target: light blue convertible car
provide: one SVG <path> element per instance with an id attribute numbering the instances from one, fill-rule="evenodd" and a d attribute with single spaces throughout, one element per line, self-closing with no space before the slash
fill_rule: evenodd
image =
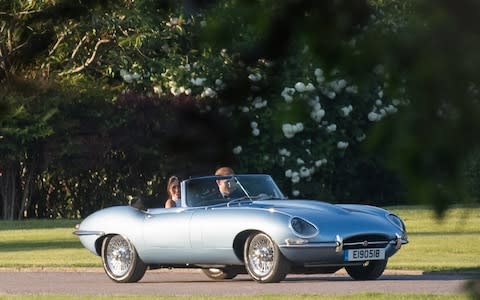
<path id="1" fill-rule="evenodd" d="M 382 275 L 389 258 L 408 242 L 407 233 L 404 223 L 398 216 L 384 209 L 365 205 L 334 205 L 319 201 L 286 199 L 271 177 L 267 175 L 236 175 L 224 177 L 213 176 L 193 178 L 181 182 L 181 206 L 173 208 L 156 208 L 143 210 L 128 206 L 120 206 L 103 209 L 94 213 L 77 225 L 75 233 L 86 248 L 101 257 L 106 274 L 115 282 L 135 282 L 141 280 L 147 269 L 166 268 L 201 268 L 206 275 L 213 279 L 233 279 L 237 274 L 248 273 L 255 281 L 265 283 L 282 281 L 288 273 L 333 273 L 344 267 L 352 278 L 359 280 L 375 279 Z M 221 180 L 226 181 L 236 197 L 227 197 L 218 191 Z"/>

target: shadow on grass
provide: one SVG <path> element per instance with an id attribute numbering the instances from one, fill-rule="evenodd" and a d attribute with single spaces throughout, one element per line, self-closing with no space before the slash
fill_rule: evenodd
<path id="1" fill-rule="evenodd" d="M 20 241 L 5 243 L 0 243 L 0 253 L 5 252 L 30 251 L 41 250 L 67 249 L 82 249 L 83 247 L 79 241 L 58 241 L 52 240 L 54 241 Z"/>
<path id="2" fill-rule="evenodd" d="M 68 228 L 73 230 L 75 225 L 81 222 L 81 220 L 69 219 L 38 219 L 34 220 L 30 220 L 10 221 L 0 221 L 0 230 L 18 230 L 39 229 L 49 229 Z"/>
<path id="3" fill-rule="evenodd" d="M 454 268 L 446 270 L 442 270 L 434 271 L 424 272 L 424 274 L 433 275 L 446 275 L 444 274 L 453 275 L 458 275 L 471 276 L 469 275 L 479 278 L 480 276 L 480 267 L 469 267 L 467 268 Z"/>

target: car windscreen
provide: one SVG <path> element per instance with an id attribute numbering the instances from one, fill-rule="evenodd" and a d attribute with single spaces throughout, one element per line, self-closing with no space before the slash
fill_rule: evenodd
<path id="1" fill-rule="evenodd" d="M 186 198 L 188 207 L 195 207 L 215 205 L 229 202 L 233 199 L 244 198 L 250 200 L 283 199 L 284 196 L 270 176 L 266 175 L 235 175 L 233 176 L 214 176 L 197 178 L 191 179 L 186 182 Z M 219 185 L 222 183 L 219 181 L 226 181 L 227 186 L 233 190 L 231 196 L 227 197 L 220 192 Z"/>

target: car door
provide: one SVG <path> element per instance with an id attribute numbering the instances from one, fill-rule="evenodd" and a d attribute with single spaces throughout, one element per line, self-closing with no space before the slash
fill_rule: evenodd
<path id="1" fill-rule="evenodd" d="M 189 256 L 191 248 L 190 241 L 190 221 L 193 210 L 186 208 L 162 208 L 149 211 L 145 214 L 143 234 L 144 241 L 144 245 L 141 258 L 150 263 L 184 263 Z"/>

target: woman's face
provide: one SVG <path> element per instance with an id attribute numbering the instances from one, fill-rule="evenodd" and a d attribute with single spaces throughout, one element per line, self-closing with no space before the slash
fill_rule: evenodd
<path id="1" fill-rule="evenodd" d="M 180 186 L 178 182 L 174 182 L 170 187 L 170 191 L 169 191 L 171 196 L 173 200 L 180 199 Z"/>

